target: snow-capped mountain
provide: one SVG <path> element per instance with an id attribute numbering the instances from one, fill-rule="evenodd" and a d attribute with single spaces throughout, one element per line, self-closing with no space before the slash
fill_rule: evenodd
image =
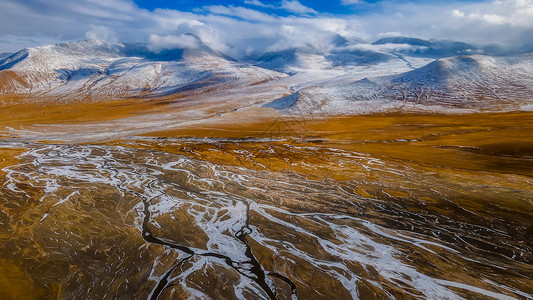
<path id="1" fill-rule="evenodd" d="M 247 99 L 247 104 L 306 113 L 345 114 L 382 111 L 407 105 L 421 109 L 438 107 L 442 108 L 502 110 L 531 108 L 533 99 L 533 52 L 505 56 L 463 55 L 432 59 L 431 55 L 448 56 L 455 53 L 478 51 L 465 43 L 402 38 L 384 38 L 372 44 L 346 40 L 339 36 L 328 50 L 322 50 L 309 46 L 264 54 L 252 64 L 238 62 L 211 49 L 193 36 L 196 42 L 194 47 L 155 51 L 145 44 L 111 43 L 91 40 L 25 49 L 0 59 L 0 95 L 16 95 L 31 99 L 70 100 L 94 101 L 127 97 L 157 97 L 175 94 L 213 96 L 214 101 Z M 292 95 L 278 98 L 291 91 Z"/>
<path id="2" fill-rule="evenodd" d="M 18 94 L 47 97 L 91 98 L 98 99 L 113 97 L 155 96 L 207 87 L 219 87 L 224 88 L 244 86 L 276 79 L 287 75 L 236 62 L 209 48 L 198 40 L 198 46 L 194 48 L 175 49 L 156 52 L 150 51 L 146 44 L 105 43 L 101 41 L 88 40 L 24 49 L 0 60 L 0 94 Z"/>
<path id="3" fill-rule="evenodd" d="M 530 107 L 533 102 L 533 52 L 497 57 L 482 55 L 456 56 L 437 60 L 423 67 L 397 75 L 367 78 L 348 83 L 333 80 L 321 86 L 310 87 L 303 89 L 292 95 L 278 99 L 266 106 L 284 110 L 289 109 L 300 112 L 333 114 L 371 112 L 385 110 L 395 107 L 402 106 L 417 107 L 421 108 L 436 107 L 454 109 L 458 108 L 464 109 L 509 110 Z"/>
<path id="4" fill-rule="evenodd" d="M 453 41 L 433 40 L 427 40 L 405 37 L 393 37 L 383 38 L 373 43 L 366 43 L 361 40 L 349 41 L 341 36 L 336 36 L 323 50 L 310 45 L 303 47 L 287 49 L 275 52 L 269 52 L 255 59 L 255 64 L 260 67 L 290 74 L 294 74 L 311 70 L 321 70 L 337 68 L 350 68 L 356 66 L 373 65 L 398 60 L 402 60 L 409 65 L 409 60 L 424 58 L 435 59 L 459 55 L 474 54 L 480 51 L 475 47 L 466 43 Z"/>

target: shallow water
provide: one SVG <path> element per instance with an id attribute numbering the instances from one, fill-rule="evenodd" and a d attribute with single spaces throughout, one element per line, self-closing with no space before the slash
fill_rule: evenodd
<path id="1" fill-rule="evenodd" d="M 17 161 L 3 163 L 4 182 L 0 189 L 0 255 L 2 272 L 21 275 L 0 277 L 0 294 L 16 298 L 23 289 L 27 298 L 96 299 L 322 299 L 422 298 L 437 299 L 486 298 L 510 299 L 533 298 L 533 239 L 531 213 L 533 195 L 530 176 L 441 168 L 385 158 L 329 146 L 313 146 L 286 141 L 200 140 L 164 140 L 165 149 L 180 149 L 179 154 L 161 150 L 159 138 L 127 141 L 121 146 L 22 144 L 4 142 L 0 147 L 21 149 Z"/>

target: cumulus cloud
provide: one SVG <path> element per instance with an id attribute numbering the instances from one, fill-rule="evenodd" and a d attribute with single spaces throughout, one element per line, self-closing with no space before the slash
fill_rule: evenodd
<path id="1" fill-rule="evenodd" d="M 245 0 L 244 3 L 250 5 L 258 6 L 260 7 L 271 8 L 275 8 L 275 6 L 273 5 L 268 5 L 261 2 L 257 0 Z"/>
<path id="2" fill-rule="evenodd" d="M 100 40 L 113 43 L 118 41 L 115 31 L 105 26 L 92 26 L 91 30 L 90 30 L 85 33 L 85 37 L 90 40 Z"/>
<path id="3" fill-rule="evenodd" d="M 529 26 L 533 23 L 530 18 L 533 18 L 533 1 L 523 0 L 512 0 L 508 1 L 496 1 L 492 3 L 492 6 L 488 7 L 482 7 L 474 6 L 465 10 L 454 9 L 451 14 L 458 19 L 462 19 L 467 22 L 480 22 L 490 24 L 500 25 L 507 24 L 515 26 L 519 26 L 524 25 Z M 469 13 L 465 11 L 469 9 Z"/>
<path id="4" fill-rule="evenodd" d="M 316 14 L 317 12 L 313 9 L 303 5 L 297 0 L 283 0 L 280 7 L 283 9 L 287 10 L 287 11 L 299 14 Z"/>
<path id="5" fill-rule="evenodd" d="M 157 52 L 164 50 L 173 49 L 197 49 L 201 46 L 199 39 L 193 35 L 187 34 L 183 34 L 178 36 L 174 35 L 170 35 L 160 36 L 153 33 L 149 38 L 148 47 L 150 51 Z"/>
<path id="6" fill-rule="evenodd" d="M 464 12 L 460 11 L 462 10 L 455 9 L 452 11 L 452 15 L 455 17 L 459 17 L 460 18 L 464 17 Z"/>
<path id="7" fill-rule="evenodd" d="M 230 6 L 228 7 L 224 6 L 219 5 L 215 6 L 207 6 L 203 9 L 209 12 L 209 13 L 230 16 L 236 17 L 240 18 L 244 20 L 255 21 L 270 22 L 276 20 L 276 17 L 255 10 L 242 7 L 238 7 Z"/>
<path id="8" fill-rule="evenodd" d="M 496 44 L 514 51 L 533 49 L 533 0 L 506 0 L 475 2 L 426 1 L 421 4 L 409 1 L 384 0 L 370 5 L 361 0 L 359 4 L 378 8 L 369 13 L 354 15 L 336 15 L 319 13 L 296 0 L 268 2 L 260 0 L 242 0 L 249 7 L 233 6 L 207 6 L 193 12 L 186 12 L 169 9 L 144 10 L 136 6 L 132 0 L 84 0 L 74 1 L 52 0 L 1 0 L 3 8 L 0 12 L 0 52 L 12 52 L 24 47 L 50 43 L 88 38 L 114 40 L 129 42 L 148 42 L 157 50 L 184 42 L 179 37 L 187 33 L 193 33 L 211 48 L 237 58 L 254 53 L 260 53 L 310 45 L 327 49 L 336 35 L 341 35 L 351 40 L 364 39 L 369 42 L 383 36 L 402 35 L 414 37 L 458 40 L 472 43 L 476 45 Z M 288 16 L 281 16 L 274 14 L 282 9 L 292 13 Z M 344 4 L 354 4 L 355 0 L 344 0 Z"/>
<path id="9" fill-rule="evenodd" d="M 301 14 L 317 14 L 318 12 L 311 8 L 304 5 L 297 0 L 283 0 L 277 4 L 266 4 L 257 0 L 245 0 L 244 3 L 250 5 L 266 8 L 284 10 L 291 13 L 303 15 Z"/>
<path id="10" fill-rule="evenodd" d="M 384 14 L 394 16 L 393 18 L 384 18 L 382 14 L 366 16 L 363 21 L 366 32 L 372 36 L 376 36 L 391 29 L 401 34 L 425 38 L 450 39 L 468 42 L 480 46 L 491 44 L 496 44 L 511 51 L 532 50 L 533 46 L 533 4 L 533 0 L 497 0 L 493 1 L 462 3 L 457 2 L 416 4 L 409 2 L 405 3 L 391 2 L 383 3 Z"/>
<path id="11" fill-rule="evenodd" d="M 344 5 L 352 5 L 361 3 L 363 1 L 357 0 L 341 0 L 341 3 Z"/>
<path id="12" fill-rule="evenodd" d="M 331 41 L 338 35 L 353 37 L 357 35 L 357 30 L 350 30 L 357 27 L 356 21 L 331 18 L 307 19 L 286 19 L 286 22 L 277 29 L 275 39 L 273 39 L 274 43 L 267 47 L 266 51 L 278 51 L 294 47 L 304 47 L 311 46 L 324 51 L 330 50 L 332 46 Z"/>

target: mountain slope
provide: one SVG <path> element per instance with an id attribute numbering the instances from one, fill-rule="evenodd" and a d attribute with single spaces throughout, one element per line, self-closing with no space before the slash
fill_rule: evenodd
<path id="1" fill-rule="evenodd" d="M 281 110 L 292 110 L 303 113 L 346 114 L 383 111 L 399 107 L 492 110 L 528 109 L 533 106 L 533 52 L 506 56 L 469 55 L 448 57 L 436 60 L 383 51 L 374 51 L 368 44 L 355 46 L 339 38 L 337 46 L 324 52 L 312 47 L 293 49 L 262 55 L 259 66 L 300 74 L 289 77 L 285 74 L 232 60 L 206 46 L 198 39 L 195 48 L 174 49 L 154 52 L 145 44 L 106 43 L 99 41 L 82 41 L 25 49 L 0 59 L 0 94 L 6 97 L 71 101 L 90 101 L 137 97 L 158 97 L 177 93 L 205 97 L 199 102 L 236 101 L 230 105 L 238 107 L 240 102 L 256 103 Z M 434 41 L 394 39 L 380 41 L 386 45 L 391 42 L 407 42 L 421 47 Z M 296 94 L 270 101 L 293 90 Z"/>
<path id="2" fill-rule="evenodd" d="M 280 109 L 292 109 L 309 113 L 313 112 L 332 113 L 351 113 L 377 111 L 405 105 L 424 107 L 428 106 L 446 108 L 499 110 L 520 109 L 529 106 L 533 103 L 533 52 L 509 56 L 495 57 L 481 55 L 457 56 L 438 60 L 418 69 L 397 75 L 373 78 L 367 78 L 350 83 L 331 82 L 324 86 L 307 88 L 299 91 L 297 99 L 292 98 L 289 106 L 286 98 L 279 99 L 268 105 Z"/>
<path id="3" fill-rule="evenodd" d="M 268 52 L 258 58 L 255 64 L 260 67 L 290 74 L 294 74 L 302 70 L 331 68 L 332 64 L 325 58 L 326 54 L 318 49 L 309 46 L 309 47 L 287 49 L 277 52 Z"/>
<path id="4" fill-rule="evenodd" d="M 248 85 L 280 78 L 286 75 L 233 61 L 210 49 L 199 41 L 199 47 L 192 49 L 173 49 L 154 53 L 144 44 L 107 43 L 99 41 L 80 41 L 26 49 L 0 60 L 0 93 L 60 98 L 83 98 L 102 99 L 112 97 L 122 97 L 153 96 L 185 91 L 205 87 L 220 86 L 224 82 L 223 88 Z"/>

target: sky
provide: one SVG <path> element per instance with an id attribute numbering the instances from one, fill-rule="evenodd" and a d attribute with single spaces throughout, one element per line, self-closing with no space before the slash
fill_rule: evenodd
<path id="1" fill-rule="evenodd" d="M 194 34 L 210 47 L 225 54 L 238 58 L 253 54 L 309 45 L 327 49 L 336 35 L 340 35 L 353 42 L 370 43 L 385 36 L 405 36 L 429 39 L 446 39 L 467 42 L 478 46 L 495 45 L 514 51 L 533 50 L 533 0 L 480 0 L 460 1 L 424 0 L 420 1 L 380 0 L 231 0 L 217 1 L 171 0 L 160 1 L 152 0 L 0 0 L 0 52 L 16 52 L 22 48 L 85 39 L 97 39 L 112 42 L 145 42 L 155 51 L 179 47 L 190 42 L 185 34 L 190 33 Z"/>

